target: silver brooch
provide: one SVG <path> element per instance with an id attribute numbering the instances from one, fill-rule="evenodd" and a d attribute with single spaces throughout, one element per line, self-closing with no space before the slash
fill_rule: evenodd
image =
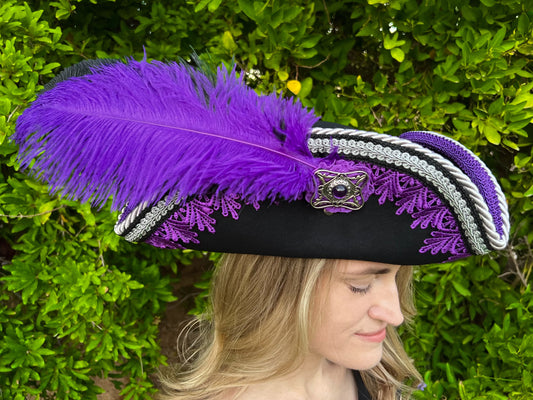
<path id="1" fill-rule="evenodd" d="M 320 209 L 325 209 L 326 213 L 328 208 L 342 208 L 350 210 L 359 210 L 364 204 L 364 199 L 362 194 L 362 190 L 368 179 L 367 173 L 363 171 L 339 172 L 319 169 L 314 172 L 316 187 L 316 191 L 314 196 L 311 201 L 311 205 L 315 208 Z"/>

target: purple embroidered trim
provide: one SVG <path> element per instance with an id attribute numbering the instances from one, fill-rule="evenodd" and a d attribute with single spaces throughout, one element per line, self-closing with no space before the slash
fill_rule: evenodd
<path id="1" fill-rule="evenodd" d="M 421 144 L 445 156 L 451 160 L 467 175 L 478 188 L 482 196 L 486 202 L 493 219 L 497 232 L 502 236 L 504 235 L 503 226 L 503 221 L 499 204 L 499 199 L 491 179 L 487 171 L 471 152 L 454 142 L 443 136 L 421 131 L 414 131 L 403 133 L 400 137 L 416 143 Z"/>
<path id="2" fill-rule="evenodd" d="M 221 209 L 222 215 L 226 217 L 231 214 L 232 218 L 238 220 L 238 211 L 241 207 L 238 196 L 234 195 L 214 195 L 210 197 L 204 196 L 186 203 L 176 211 L 166 220 L 157 229 L 145 242 L 154 246 L 162 248 L 177 248 L 184 249 L 183 245 L 179 242 L 186 244 L 191 243 L 198 244 L 197 233 L 192 230 L 196 229 L 203 232 L 206 228 L 211 233 L 215 233 L 215 226 L 216 220 L 210 216 L 215 211 Z M 257 209 L 258 205 L 254 203 L 254 207 Z"/>
<path id="3" fill-rule="evenodd" d="M 416 179 L 403 173 L 367 163 L 365 166 L 369 172 L 369 187 L 373 188 L 373 194 L 378 196 L 378 202 L 382 205 L 386 202 L 393 202 L 398 208 L 395 214 L 400 215 L 405 212 L 412 216 L 411 229 L 421 228 L 422 229 L 431 228 L 430 237 L 424 240 L 424 246 L 418 250 L 421 254 L 429 251 L 433 255 L 450 253 L 449 261 L 465 257 L 469 255 L 457 223 L 454 217 L 450 211 L 433 192 Z M 232 219 L 238 220 L 238 211 L 241 207 L 241 201 L 237 195 L 220 195 L 206 196 L 187 202 L 170 216 L 145 242 L 155 246 L 165 248 L 184 248 L 182 244 L 199 243 L 195 230 L 203 231 L 207 229 L 211 233 L 215 233 L 215 226 L 216 220 L 210 215 L 215 211 L 220 209 L 224 217 L 231 215 Z M 259 209 L 259 204 L 253 203 L 254 208 Z"/>
<path id="4" fill-rule="evenodd" d="M 431 237 L 423 241 L 425 245 L 418 251 L 422 253 L 430 252 L 434 255 L 441 253 L 451 253 L 449 260 L 465 257 L 469 255 L 462 236 L 455 219 L 450 211 L 433 192 L 416 179 L 404 173 L 377 166 L 372 166 L 373 173 L 372 177 L 375 189 L 375 194 L 380 196 L 378 200 L 379 204 L 383 204 L 387 201 L 393 201 L 398 208 L 395 214 L 400 215 L 405 211 L 415 219 L 410 226 L 413 230 L 419 226 L 423 229 L 430 227 L 436 229 L 430 233 Z"/>

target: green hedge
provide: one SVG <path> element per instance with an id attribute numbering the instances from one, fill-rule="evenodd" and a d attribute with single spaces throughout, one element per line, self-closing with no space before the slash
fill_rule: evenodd
<path id="1" fill-rule="evenodd" d="M 48 195 L 46 187 L 18 171 L 15 146 L 9 141 L 18 116 L 51 77 L 65 67 L 86 58 L 131 56 L 170 60 L 207 51 L 215 62 L 236 62 L 247 74 L 247 82 L 259 91 L 283 91 L 287 97 L 297 97 L 325 119 L 364 129 L 398 134 L 405 130 L 420 129 L 445 132 L 478 153 L 495 172 L 507 196 L 513 221 L 511 246 L 503 253 L 418 269 L 416 277 L 419 314 L 413 331 L 403 332 L 407 348 L 426 379 L 427 388 L 415 396 L 421 399 L 531 399 L 533 390 L 533 297 L 531 286 L 533 226 L 533 168 L 532 164 L 533 72 L 533 4 L 531 0 L 424 0 L 327 0 L 237 0 L 125 1 L 83 0 L 33 1 L 3 0 L 0 13 L 0 399 L 94 399 L 100 391 L 91 377 L 116 378 L 125 399 L 149 399 L 156 390 L 150 374 L 164 361 L 157 342 L 158 322 L 166 303 L 173 300 L 170 281 L 176 278 L 179 263 L 188 263 L 196 254 L 156 250 L 144 245 L 131 245 L 112 234 L 113 217 L 107 209 L 99 210 Z"/>

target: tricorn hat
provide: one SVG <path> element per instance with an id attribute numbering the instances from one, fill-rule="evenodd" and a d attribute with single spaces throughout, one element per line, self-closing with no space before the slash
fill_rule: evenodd
<path id="1" fill-rule="evenodd" d="M 72 66 L 52 81 L 18 120 L 15 140 L 20 146 L 20 164 L 51 185 L 52 191 L 99 205 L 112 198 L 112 208 L 123 210 L 114 231 L 132 242 L 146 242 L 159 247 L 311 258 L 357 259 L 398 264 L 421 264 L 448 261 L 505 248 L 508 240 L 509 222 L 506 200 L 494 176 L 476 155 L 456 141 L 435 132 L 411 131 L 398 137 L 322 122 L 298 102 L 274 94 L 258 96 L 233 69 L 219 68 L 215 73 L 181 63 L 96 60 Z"/>

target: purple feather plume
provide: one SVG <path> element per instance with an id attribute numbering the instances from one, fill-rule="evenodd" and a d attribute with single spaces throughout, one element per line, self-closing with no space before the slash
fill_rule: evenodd
<path id="1" fill-rule="evenodd" d="M 53 88 L 43 93 L 18 119 L 15 140 L 19 145 L 21 166 L 27 168 L 35 158 L 32 169 L 42 179 L 50 184 L 52 191 L 63 191 L 67 196 L 100 205 L 112 196 L 114 209 L 143 202 L 154 203 L 167 194 L 184 198 L 191 195 L 204 194 L 214 189 L 239 194 L 248 201 L 274 200 L 279 197 L 293 201 L 312 188 L 312 173 L 319 161 L 312 156 L 306 142 L 316 118 L 299 103 L 275 95 L 259 96 L 231 71 L 219 67 L 214 80 L 201 71 L 182 64 L 130 60 L 126 63 L 118 62 L 94 68 L 90 74 L 60 82 Z"/>

